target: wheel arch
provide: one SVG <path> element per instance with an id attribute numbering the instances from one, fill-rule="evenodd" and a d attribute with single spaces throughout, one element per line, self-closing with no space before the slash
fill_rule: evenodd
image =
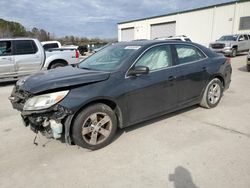
<path id="1" fill-rule="evenodd" d="M 233 45 L 232 48 L 235 48 L 237 51 L 238 47 L 237 45 Z"/>
<path id="2" fill-rule="evenodd" d="M 224 90 L 225 84 L 225 80 L 223 76 L 219 74 L 217 75 L 215 75 L 212 79 L 216 78 L 220 80 L 222 82 L 223 88 Z"/>
<path id="3" fill-rule="evenodd" d="M 66 60 L 62 59 L 56 59 L 52 61 L 51 61 L 48 66 L 48 69 L 50 69 L 53 64 L 58 63 L 59 63 L 59 62 L 64 64 L 65 66 L 69 64 L 68 63 Z"/>
<path id="4" fill-rule="evenodd" d="M 216 75 L 211 76 L 207 81 L 202 90 L 200 97 L 202 97 L 205 91 L 207 86 L 210 82 L 212 80 L 215 78 L 219 79 L 222 83 L 223 89 L 224 90 L 225 85 L 225 81 L 223 75 L 219 74 L 214 74 Z"/>
<path id="5" fill-rule="evenodd" d="M 73 141 L 72 136 L 72 128 L 76 118 L 79 113 L 83 110 L 89 106 L 100 103 L 103 104 L 105 104 L 111 108 L 114 112 L 117 118 L 118 123 L 118 127 L 121 128 L 122 128 L 122 122 L 123 122 L 121 109 L 115 101 L 111 99 L 101 98 L 103 99 L 97 99 L 90 101 L 83 105 L 69 118 L 69 123 L 68 121 L 66 125 L 65 123 L 65 137 L 67 142 L 69 143 Z"/>

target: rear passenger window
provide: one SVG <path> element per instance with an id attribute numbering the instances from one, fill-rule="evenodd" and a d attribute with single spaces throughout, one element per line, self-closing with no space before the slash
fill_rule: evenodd
<path id="1" fill-rule="evenodd" d="M 51 44 L 47 44 L 43 45 L 43 47 L 45 50 L 53 48 L 59 48 L 58 44 L 56 43 L 49 43 Z"/>
<path id="2" fill-rule="evenodd" d="M 37 48 L 35 43 L 33 42 L 35 41 L 29 40 L 19 40 L 15 41 L 15 55 L 20 55 L 31 54 L 35 54 L 37 52 Z"/>
<path id="3" fill-rule="evenodd" d="M 178 58 L 178 64 L 183 64 L 187 63 L 201 60 L 205 58 L 205 56 L 200 50 L 195 47 L 189 45 L 185 45 L 179 44 L 181 45 L 175 45 L 176 50 Z"/>

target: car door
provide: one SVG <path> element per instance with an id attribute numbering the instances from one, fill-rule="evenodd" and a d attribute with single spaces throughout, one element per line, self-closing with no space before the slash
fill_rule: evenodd
<path id="1" fill-rule="evenodd" d="M 42 56 L 40 51 L 38 51 L 38 49 L 34 41 L 32 40 L 16 40 L 15 42 L 14 40 L 15 54 L 15 62 L 18 75 L 24 75 L 31 74 L 36 72 L 41 69 L 42 63 Z"/>
<path id="2" fill-rule="evenodd" d="M 244 35 L 240 35 L 238 39 L 238 51 L 243 51 L 247 50 L 247 46 L 248 40 L 245 39 Z"/>
<path id="3" fill-rule="evenodd" d="M 196 47 L 192 45 L 186 44 L 176 44 L 175 46 L 174 44 L 176 55 L 176 74 L 178 75 L 176 79 L 176 86 L 179 94 L 178 98 L 178 102 L 179 106 L 181 106 L 190 103 L 199 99 L 203 89 L 209 78 L 209 75 L 206 70 L 207 64 L 207 58 L 205 54 L 199 49 Z"/>
<path id="4" fill-rule="evenodd" d="M 9 77 L 13 76 L 15 73 L 14 60 L 12 44 L 10 40 L 5 40 L 7 41 L 0 41 L 0 78 Z"/>
<path id="5" fill-rule="evenodd" d="M 250 49 L 250 39 L 248 35 L 244 35 L 245 43 L 245 49 L 244 50 L 246 51 Z"/>
<path id="6" fill-rule="evenodd" d="M 175 89 L 174 79 L 175 75 L 175 67 L 172 67 L 173 62 L 172 59 L 171 49 L 170 45 L 165 45 L 156 46 L 149 49 L 144 53 L 134 65 L 131 69 L 137 66 L 145 66 L 149 68 L 149 73 L 144 75 L 134 76 L 125 78 L 125 87 L 129 88 L 127 95 L 127 102 L 128 118 L 130 123 L 135 123 L 149 118 L 154 115 L 163 113 L 163 112 L 172 108 L 176 105 L 177 95 Z"/>

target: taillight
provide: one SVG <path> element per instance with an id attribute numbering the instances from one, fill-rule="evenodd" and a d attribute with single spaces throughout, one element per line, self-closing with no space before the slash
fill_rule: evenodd
<path id="1" fill-rule="evenodd" d="M 226 61 L 228 64 L 231 64 L 231 58 L 227 58 Z"/>
<path id="2" fill-rule="evenodd" d="M 78 50 L 75 50 L 75 57 L 78 58 L 79 58 L 79 54 L 80 54 Z"/>

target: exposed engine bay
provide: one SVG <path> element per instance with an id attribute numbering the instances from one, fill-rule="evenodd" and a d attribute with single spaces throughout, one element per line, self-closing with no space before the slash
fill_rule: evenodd
<path id="1" fill-rule="evenodd" d="M 21 112 L 21 116 L 23 120 L 24 125 L 27 126 L 25 127 L 30 126 L 31 130 L 35 132 L 36 133 L 40 132 L 42 135 L 47 137 L 48 138 L 52 138 L 57 139 L 61 138 L 64 133 L 64 127 L 63 125 L 67 116 L 71 114 L 70 110 L 66 109 L 66 108 L 59 105 L 56 105 L 51 108 L 43 110 L 35 111 L 25 111 L 23 110 L 25 102 L 30 98 L 32 97 L 32 94 L 22 90 L 17 86 L 15 86 L 10 97 L 9 98 L 11 102 L 14 109 L 16 109 Z"/>

